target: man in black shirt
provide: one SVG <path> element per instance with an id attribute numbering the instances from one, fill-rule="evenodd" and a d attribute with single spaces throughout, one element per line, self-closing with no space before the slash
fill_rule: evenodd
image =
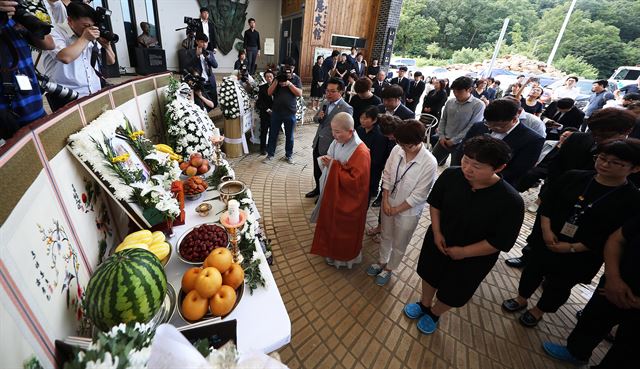
<path id="1" fill-rule="evenodd" d="M 255 29 L 256 25 L 256 22 L 254 18 L 248 19 L 249 29 L 245 30 L 244 35 L 244 47 L 246 51 L 247 57 L 248 69 L 250 74 L 253 75 L 256 69 L 256 61 L 260 54 L 260 37 L 259 32 Z"/>
<path id="2" fill-rule="evenodd" d="M 295 60 L 289 57 L 285 59 L 285 67 L 278 74 L 268 89 L 268 94 L 273 97 L 273 101 L 271 117 L 271 122 L 267 147 L 267 156 L 262 163 L 268 163 L 272 161 L 275 154 L 280 127 L 284 124 L 285 134 L 286 138 L 285 145 L 285 155 L 284 159 L 290 164 L 294 164 L 292 157 L 294 142 L 294 130 L 296 122 L 296 118 L 297 102 L 296 97 L 302 96 L 302 84 L 300 79 L 294 72 Z"/>
<path id="3" fill-rule="evenodd" d="M 552 357 L 578 365 L 586 364 L 595 348 L 606 336 L 614 325 L 618 325 L 615 342 L 597 367 L 591 368 L 606 369 L 617 369 L 638 367 L 637 345 L 640 340 L 640 274 L 638 270 L 640 266 L 640 215 L 626 223 L 609 237 L 604 250 L 605 272 L 600 281 L 598 288 L 587 304 L 576 326 L 568 337 L 566 346 L 548 342 L 543 343 L 544 350 Z"/>

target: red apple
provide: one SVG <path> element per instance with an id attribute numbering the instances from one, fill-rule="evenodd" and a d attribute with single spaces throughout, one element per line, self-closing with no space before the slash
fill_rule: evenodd
<path id="1" fill-rule="evenodd" d="M 209 170 L 209 166 L 204 164 L 197 168 L 198 175 L 199 174 L 204 174 L 208 172 Z"/>
<path id="2" fill-rule="evenodd" d="M 179 164 L 179 166 L 182 171 L 184 171 L 189 167 L 189 163 L 187 162 L 183 162 Z"/>
<path id="3" fill-rule="evenodd" d="M 196 167 L 190 166 L 185 170 L 185 174 L 190 177 L 195 176 L 197 173 L 198 172 Z"/>
<path id="4" fill-rule="evenodd" d="M 195 158 L 191 158 L 190 161 L 191 165 L 197 168 L 201 166 L 203 164 L 203 160 L 202 158 L 194 157 Z"/>

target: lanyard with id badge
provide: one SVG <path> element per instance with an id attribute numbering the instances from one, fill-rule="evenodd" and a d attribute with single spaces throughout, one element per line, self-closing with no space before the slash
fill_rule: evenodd
<path id="1" fill-rule="evenodd" d="M 400 166 L 403 160 L 402 156 L 399 162 L 398 163 L 395 175 L 395 179 L 390 195 L 391 198 L 395 199 L 395 197 L 397 190 L 397 186 L 403 179 L 406 174 L 416 162 L 412 162 L 404 171 L 402 175 L 401 175 L 399 179 L 398 177 Z"/>
<path id="2" fill-rule="evenodd" d="M 599 202 L 625 185 L 622 185 L 608 191 L 596 199 L 587 204 L 585 196 L 586 196 L 594 180 L 592 177 L 582 194 L 578 197 L 578 201 L 574 205 L 574 209 L 572 213 L 564 224 L 559 234 L 572 238 L 573 238 L 577 232 L 581 218 L 585 213 L 586 211 L 590 209 Z"/>

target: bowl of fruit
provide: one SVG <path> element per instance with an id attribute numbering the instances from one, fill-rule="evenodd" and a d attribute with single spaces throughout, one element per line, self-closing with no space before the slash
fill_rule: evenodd
<path id="1" fill-rule="evenodd" d="M 206 223 L 194 227 L 184 233 L 178 240 L 176 244 L 178 257 L 185 263 L 195 265 L 201 265 L 213 250 L 217 248 L 227 248 L 229 244 L 229 236 L 225 228 L 216 223 Z"/>
<path id="2" fill-rule="evenodd" d="M 214 165 L 211 165 L 208 159 L 203 158 L 202 154 L 198 153 L 194 153 L 190 155 L 189 160 L 181 162 L 179 166 L 182 171 L 183 178 L 186 178 L 196 176 L 204 176 L 208 173 L 213 169 Z"/>
<path id="3" fill-rule="evenodd" d="M 232 253 L 226 248 L 220 247 L 215 249 L 207 256 L 202 267 L 194 267 L 187 270 L 182 277 L 181 288 L 178 297 L 178 311 L 183 320 L 189 324 L 218 317 L 224 318 L 232 312 L 238 304 L 243 295 L 244 287 L 244 271 L 241 265 L 233 262 Z"/>
<path id="4" fill-rule="evenodd" d="M 201 197 L 202 193 L 208 188 L 207 182 L 202 178 L 198 176 L 194 176 L 186 179 L 183 183 L 183 185 L 185 196 L 188 200 L 196 200 Z"/>

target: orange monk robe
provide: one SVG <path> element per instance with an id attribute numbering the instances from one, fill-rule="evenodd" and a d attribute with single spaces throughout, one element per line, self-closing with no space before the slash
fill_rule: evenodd
<path id="1" fill-rule="evenodd" d="M 337 160 L 332 160 L 320 202 L 319 211 L 311 253 L 341 261 L 348 261 L 357 257 L 361 251 L 368 206 L 368 186 L 370 174 L 370 157 L 369 150 L 364 143 L 360 143 L 346 163 L 342 164 Z"/>

